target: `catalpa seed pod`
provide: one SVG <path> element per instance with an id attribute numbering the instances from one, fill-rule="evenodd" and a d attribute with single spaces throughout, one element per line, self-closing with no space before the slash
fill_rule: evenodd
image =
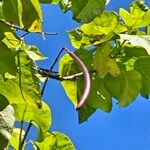
<path id="1" fill-rule="evenodd" d="M 78 110 L 83 106 L 87 99 L 89 95 L 90 91 L 91 84 L 90 80 L 90 76 L 88 70 L 85 65 L 81 60 L 74 52 L 70 51 L 66 48 L 62 48 L 66 51 L 67 51 L 67 52 L 75 61 L 79 66 L 81 69 L 83 73 L 84 81 L 84 90 L 82 95 L 80 99 L 78 104 L 77 105 L 76 110 Z"/>

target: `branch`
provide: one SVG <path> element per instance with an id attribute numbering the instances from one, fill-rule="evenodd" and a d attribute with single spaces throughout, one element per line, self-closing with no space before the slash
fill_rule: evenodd
<path id="1" fill-rule="evenodd" d="M 0 20 L 0 22 L 1 22 L 11 27 L 12 28 L 17 29 L 15 30 L 20 30 L 26 32 L 26 33 L 21 36 L 21 38 L 27 35 L 27 34 L 34 33 L 40 34 L 43 35 L 57 35 L 57 33 L 47 32 L 31 32 L 27 29 L 23 28 L 20 27 L 15 25 L 8 22 L 6 22 L 2 20 Z"/>
<path id="2" fill-rule="evenodd" d="M 83 74 L 83 72 L 76 73 L 71 75 L 66 76 L 62 76 L 58 74 L 57 73 L 52 71 L 49 75 L 48 77 L 52 79 L 54 79 L 60 81 L 69 80 L 73 80 L 77 79 L 77 78 L 82 76 Z M 48 73 L 49 70 L 47 69 L 42 68 L 38 68 L 38 73 L 43 77 L 47 77 Z M 89 73 L 92 73 L 90 74 L 95 73 L 97 72 L 94 70 L 90 70 Z"/>
<path id="3" fill-rule="evenodd" d="M 58 60 L 58 59 L 63 51 L 64 50 L 63 47 L 55 59 L 53 63 L 50 67 L 49 72 L 48 70 L 47 74 L 43 87 L 41 91 L 41 98 L 43 96 L 46 85 L 49 77 L 50 76 L 53 69 Z"/>

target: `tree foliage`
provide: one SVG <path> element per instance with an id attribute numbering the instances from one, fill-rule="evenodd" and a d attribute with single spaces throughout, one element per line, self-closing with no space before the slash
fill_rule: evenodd
<path id="1" fill-rule="evenodd" d="M 48 78 L 51 78 L 59 80 L 69 98 L 76 107 L 84 89 L 84 78 L 80 68 L 73 58 L 66 53 L 59 62 L 59 75 L 53 73 L 53 68 L 58 59 L 58 56 L 49 70 L 41 68 L 37 65 L 36 61 L 44 61 L 45 57 L 41 53 L 36 46 L 28 45 L 24 40 L 25 35 L 31 33 L 38 33 L 42 35 L 50 34 L 42 31 L 42 16 L 41 3 L 46 4 L 55 4 L 60 6 L 62 12 L 67 13 L 67 11 L 71 11 L 73 15 L 73 19 L 81 24 L 78 28 L 72 29 L 68 33 L 72 46 L 76 49 L 74 53 L 84 62 L 90 74 L 91 84 L 91 89 L 87 100 L 83 107 L 78 111 L 79 119 L 79 124 L 85 121 L 98 109 L 107 112 L 111 112 L 112 108 L 112 99 L 115 98 L 117 100 L 120 107 L 125 107 L 132 103 L 139 94 L 148 100 L 150 92 L 150 72 L 149 68 L 150 64 L 150 11 L 149 7 L 145 5 L 144 0 L 131 2 L 129 12 L 123 8 L 119 8 L 119 12 L 104 11 L 108 0 L 32 0 L 2 0 L 0 3 L 0 149 L 9 149 L 10 146 L 16 149 L 24 149 L 26 145 L 26 138 L 32 125 L 36 126 L 38 130 L 38 136 L 36 141 L 30 141 L 35 149 L 57 149 L 70 150 L 75 149 L 72 143 L 64 134 L 57 132 L 50 132 L 51 120 L 51 112 L 49 107 L 42 99 L 44 88 L 41 88 L 41 76 L 45 77 L 44 86 L 46 85 Z M 17 30 L 21 30 L 25 33 L 22 37 L 17 36 Z M 20 129 L 14 126 L 15 121 L 19 121 L 21 125 Z M 23 124 L 28 122 L 28 129 L 24 131 Z"/>

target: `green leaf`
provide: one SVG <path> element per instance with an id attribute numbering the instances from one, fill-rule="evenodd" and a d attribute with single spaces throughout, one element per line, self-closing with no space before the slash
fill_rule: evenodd
<path id="1" fill-rule="evenodd" d="M 148 36 L 149 34 L 150 36 L 150 25 L 148 26 L 147 27 L 147 31 L 146 31 Z"/>
<path id="2" fill-rule="evenodd" d="M 90 116 L 94 113 L 96 109 L 100 109 L 106 112 L 110 112 L 112 108 L 112 104 L 111 95 L 109 94 L 104 86 L 102 78 L 101 80 L 96 73 L 92 73 L 94 74 L 91 74 L 91 88 L 90 93 L 85 104 L 83 106 L 78 112 L 79 118 L 79 123 L 84 123 L 82 122 L 87 121 Z M 84 81 L 83 77 L 79 77 L 77 81 L 77 97 L 81 97 L 82 93 L 84 89 Z"/>
<path id="3" fill-rule="evenodd" d="M 7 105 L 8 107 L 9 103 L 9 102 L 6 97 L 1 94 L 0 95 L 0 111 L 1 111 L 6 108 Z"/>
<path id="4" fill-rule="evenodd" d="M 47 4 L 58 4 L 60 0 L 39 0 L 40 3 Z"/>
<path id="5" fill-rule="evenodd" d="M 19 48 L 20 42 L 20 41 L 18 37 L 17 37 L 13 31 L 9 26 L 2 22 L 0 22 L 0 34 L 1 32 L 0 37 L 0 75 L 1 73 L 4 77 L 6 73 L 11 75 L 15 76 L 17 71 L 17 67 L 15 62 L 16 50 L 18 46 Z"/>
<path id="6" fill-rule="evenodd" d="M 143 48 L 142 47 L 132 46 L 127 44 L 126 43 L 123 47 L 125 54 L 126 57 L 129 58 L 136 57 L 137 58 L 143 56 L 147 56 L 148 55 L 147 51 Z"/>
<path id="7" fill-rule="evenodd" d="M 141 95 L 146 98 L 148 98 L 148 96 L 150 93 L 150 68 L 149 70 L 150 62 L 150 56 L 145 56 L 138 58 L 135 63 L 134 66 L 137 71 L 142 75 L 142 84 Z"/>
<path id="8" fill-rule="evenodd" d="M 126 31 L 126 27 L 120 24 L 119 19 L 119 17 L 113 12 L 104 12 L 98 17 L 97 17 L 91 22 L 83 25 L 79 28 L 69 31 L 69 37 L 72 43 L 72 44 L 75 48 L 86 47 L 97 44 L 102 43 L 111 39 L 112 39 L 116 32 L 117 33 L 121 33 L 125 31 Z"/>
<path id="9" fill-rule="evenodd" d="M 108 73 L 110 73 L 113 77 L 117 77 L 120 73 L 120 70 L 116 62 L 115 63 L 115 59 L 110 58 L 110 55 L 109 57 L 111 50 L 111 46 L 108 42 L 98 47 L 96 51 L 96 55 L 93 63 L 94 67 L 94 69 L 96 69 L 101 77 L 103 77 Z"/>
<path id="10" fill-rule="evenodd" d="M 72 5 L 71 4 L 71 0 L 60 0 L 59 4 L 62 11 L 65 13 L 69 10 L 70 10 L 70 9 Z"/>
<path id="11" fill-rule="evenodd" d="M 10 145 L 14 150 L 18 150 L 19 146 L 19 140 L 20 132 L 20 128 L 14 128 L 12 133 L 10 141 Z M 26 131 L 22 130 L 22 139 L 23 139 L 25 132 Z M 24 148 L 22 149 L 24 150 Z"/>
<path id="12" fill-rule="evenodd" d="M 1 75 L 0 78 L 0 93 L 2 94 L 9 100 L 10 104 L 24 104 L 28 103 L 32 104 L 36 104 L 39 106 L 41 106 L 41 96 L 40 83 L 39 79 L 36 75 L 37 73 L 37 69 L 35 66 L 35 64 L 28 56 L 24 51 L 18 51 L 18 57 L 16 61 L 17 61 L 18 65 L 18 73 L 16 77 L 16 78 L 4 80 L 4 79 Z"/>
<path id="13" fill-rule="evenodd" d="M 82 71 L 80 69 L 78 66 L 72 58 L 67 54 L 65 55 L 61 58 L 61 59 L 59 63 L 59 74 L 62 76 L 66 76 L 71 75 Z M 77 105 L 77 81 L 75 80 L 65 80 L 61 82 L 62 85 L 66 93 L 71 100 L 76 107 Z M 78 55 L 79 58 L 84 62 L 88 69 L 92 69 L 92 65 L 93 59 L 92 52 L 82 49 L 78 49 L 80 50 L 75 51 L 76 55 Z"/>
<path id="14" fill-rule="evenodd" d="M 78 111 L 79 121 L 80 124 L 88 120 L 91 115 L 96 111 L 96 109 L 86 103 L 87 104 L 83 104 L 85 105 Z"/>
<path id="15" fill-rule="evenodd" d="M 0 149 L 5 149 L 3 148 L 7 147 L 9 141 L 11 137 L 12 132 L 15 119 L 14 116 L 14 111 L 11 105 L 8 105 L 4 110 L 0 111 Z"/>
<path id="16" fill-rule="evenodd" d="M 42 30 L 42 13 L 39 2 L 38 0 L 5 0 L 3 2 L 2 8 L 4 16 L 6 20 L 7 21 L 14 24 L 18 25 L 22 28 L 24 28 L 32 32 L 41 32 Z M 30 11 L 30 16 L 29 14 Z"/>
<path id="17" fill-rule="evenodd" d="M 4 19 L 3 13 L 2 10 L 2 2 L 0 2 L 0 19 Z"/>
<path id="18" fill-rule="evenodd" d="M 83 91 L 84 82 L 82 77 L 78 77 L 80 78 L 69 80 L 65 80 L 61 82 L 62 85 L 67 95 L 74 105 L 77 106 L 77 103 Z M 71 75 L 76 73 L 81 72 L 79 67 L 78 66 L 71 57 L 67 54 L 61 58 L 61 59 L 59 63 L 59 74 L 64 77 L 65 76 Z M 83 50 L 85 49 L 80 49 L 76 51 L 75 52 L 77 56 L 83 61 L 88 69 L 91 70 L 94 68 L 92 66 L 93 62 L 93 53 L 91 49 L 91 51 Z M 96 109 L 92 107 L 86 103 L 79 111 L 79 123 L 81 123 L 85 121 L 94 113 Z"/>
<path id="19" fill-rule="evenodd" d="M 147 8 L 149 7 L 145 6 L 147 5 L 141 4 L 137 1 L 135 2 L 133 2 L 130 7 L 130 13 L 124 9 L 122 8 L 120 8 L 119 13 L 125 23 L 130 27 L 132 27 L 132 29 L 134 29 L 146 26 L 150 24 L 150 9 Z"/>
<path id="20" fill-rule="evenodd" d="M 85 23 L 86 21 L 86 23 L 92 21 L 97 15 L 101 14 L 104 9 L 105 5 L 105 0 L 83 0 L 85 1 L 77 0 L 71 0 L 71 6 L 70 10 L 71 9 L 73 13 L 73 19 L 74 19 L 79 22 Z"/>
<path id="21" fill-rule="evenodd" d="M 147 56 L 148 54 L 146 50 L 144 48 L 130 45 L 131 44 L 125 44 L 120 48 L 119 46 L 119 50 L 122 54 L 120 58 L 120 55 L 119 58 L 116 59 L 117 63 L 120 69 L 121 68 L 123 70 L 134 70 L 134 64 L 137 58 L 144 56 Z M 118 56 L 115 56 L 115 52 L 112 56 L 116 57 Z"/>
<path id="22" fill-rule="evenodd" d="M 26 45 L 26 44 L 22 42 L 21 49 L 25 51 L 29 57 L 29 58 L 33 60 L 33 61 L 42 60 L 46 59 L 46 57 L 44 57 L 37 47 L 33 45 Z"/>
<path id="23" fill-rule="evenodd" d="M 129 41 L 131 44 L 131 45 L 136 46 L 140 46 L 144 48 L 145 48 L 145 49 L 150 56 L 150 47 L 149 49 L 150 45 L 150 36 L 149 35 L 141 36 L 133 35 L 123 34 L 119 34 L 120 38 L 123 40 Z"/>
<path id="24" fill-rule="evenodd" d="M 128 105 L 133 102 L 136 97 L 140 91 L 141 89 L 141 76 L 137 71 L 133 70 L 131 71 L 123 71 L 117 78 L 111 77 L 113 76 L 108 75 L 104 78 L 104 82 L 107 89 L 112 96 L 118 100 L 118 103 L 120 107 L 124 107 Z"/>
<path id="25" fill-rule="evenodd" d="M 71 81 L 65 81 L 65 80 L 61 82 L 62 85 L 66 93 L 69 98 L 73 103 L 76 107 L 77 105 L 77 82 L 75 80 Z M 67 54 L 63 56 L 59 62 L 59 73 L 61 76 L 65 76 L 70 75 L 70 71 L 72 74 L 72 65 L 74 62 L 72 58 Z"/>
<path id="26" fill-rule="evenodd" d="M 96 74 L 92 74 L 91 77 L 91 87 L 90 94 L 87 101 L 88 105 L 92 106 L 93 108 L 100 109 L 106 112 L 110 112 L 112 108 L 112 98 L 110 94 L 109 94 L 104 85 L 103 79 L 99 78 L 100 77 Z"/>
<path id="27" fill-rule="evenodd" d="M 53 132 L 47 132 L 46 136 L 44 140 L 45 141 L 39 142 L 35 142 L 33 143 L 34 145 L 35 150 L 40 150 L 38 149 L 45 150 L 43 149 L 47 150 L 45 149 L 50 150 L 54 149 L 61 150 L 75 150 L 75 148 L 71 141 L 70 140 L 67 136 L 59 132 L 55 132 L 57 131 Z"/>
<path id="28" fill-rule="evenodd" d="M 31 103 L 29 104 L 14 104 L 12 105 L 15 111 L 15 116 L 16 120 L 20 121 L 24 120 L 22 121 L 28 122 L 32 121 L 32 122 L 37 128 L 39 133 L 38 135 L 38 139 L 39 141 L 43 140 L 46 133 L 50 127 L 51 123 L 51 114 L 50 109 L 47 105 L 47 104 L 43 102 L 42 104 L 42 108 L 40 108 L 36 105 Z"/>

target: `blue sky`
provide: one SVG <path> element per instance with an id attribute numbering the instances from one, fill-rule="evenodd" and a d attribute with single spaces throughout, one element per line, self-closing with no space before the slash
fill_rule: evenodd
<path id="1" fill-rule="evenodd" d="M 51 106 L 52 116 L 52 121 L 51 132 L 56 130 L 64 133 L 69 136 L 75 145 L 78 150 L 150 150 L 150 101 L 143 98 L 139 96 L 134 103 L 127 107 L 122 109 L 117 106 L 115 99 L 114 102 L 113 109 L 111 113 L 105 113 L 100 110 L 93 114 L 88 121 L 82 124 L 78 125 L 78 118 L 77 113 L 72 104 L 67 97 L 61 85 L 58 81 L 53 80 L 49 80 L 43 98 L 46 103 Z M 49 68 L 50 65 L 59 51 L 64 46 L 74 50 L 70 43 L 67 35 L 66 30 L 72 29 L 80 25 L 72 20 L 72 13 L 63 14 L 60 10 L 58 6 L 52 5 L 42 5 L 44 21 L 43 26 L 43 31 L 56 32 L 59 34 L 56 36 L 46 36 L 46 41 L 44 41 L 40 35 L 28 35 L 26 38 L 26 42 L 29 44 L 33 44 L 38 46 L 45 56 L 50 57 L 43 62 L 38 63 L 42 67 Z M 119 7 L 129 8 L 129 4 L 132 0 L 113 0 L 107 5 L 107 10 L 111 10 L 118 11 Z M 150 2 L 146 1 L 150 7 Z M 57 64 L 55 69 L 56 71 L 58 66 Z"/>

